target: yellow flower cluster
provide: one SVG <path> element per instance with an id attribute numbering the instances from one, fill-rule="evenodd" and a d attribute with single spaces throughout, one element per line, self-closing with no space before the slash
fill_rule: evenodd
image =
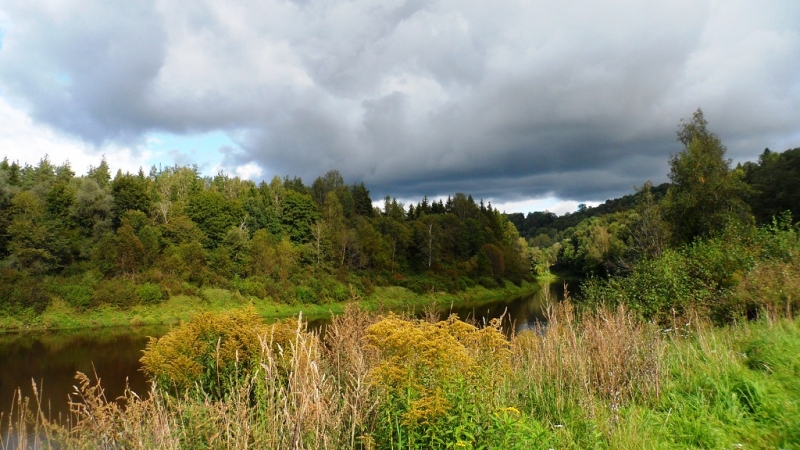
<path id="1" fill-rule="evenodd" d="M 434 323 L 418 320 L 407 320 L 391 314 L 367 329 L 366 341 L 379 352 L 380 361 L 371 373 L 372 382 L 398 401 L 405 403 L 403 418 L 407 425 L 426 423 L 445 414 L 452 405 L 448 398 L 453 398 L 454 391 L 460 391 L 460 395 L 471 396 L 478 392 L 492 391 L 510 367 L 510 355 L 509 344 L 499 329 L 499 322 L 493 322 L 490 326 L 481 329 L 460 320 L 454 315 L 443 321 Z"/>
<path id="2" fill-rule="evenodd" d="M 262 350 L 259 336 L 266 336 L 275 346 L 279 345 L 286 349 L 295 336 L 297 327 L 297 319 L 280 322 L 272 325 L 266 325 L 253 307 L 221 314 L 209 313 L 201 313 L 159 339 L 152 338 L 147 346 L 141 359 L 144 371 L 148 376 L 165 385 L 181 390 L 191 387 L 198 383 L 202 385 L 209 382 L 224 383 L 231 381 L 225 378 L 247 373 L 253 362 L 257 361 Z"/>

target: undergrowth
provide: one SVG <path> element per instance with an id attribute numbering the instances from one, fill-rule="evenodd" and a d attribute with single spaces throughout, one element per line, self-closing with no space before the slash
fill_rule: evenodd
<path id="1" fill-rule="evenodd" d="M 6 430 L 0 448 L 272 448 L 279 449 L 500 448 L 800 448 L 800 321 L 772 312 L 760 320 L 717 327 L 697 316 L 675 316 L 669 326 L 643 322 L 623 306 L 580 313 L 567 300 L 550 309 L 548 325 L 507 338 L 494 323 L 483 328 L 451 317 L 440 321 L 433 313 L 423 320 L 394 315 L 380 316 L 353 306 L 334 318 L 323 334 L 307 330 L 302 319 L 264 326 L 253 312 L 197 317 L 149 346 L 142 361 L 154 383 L 146 396 L 128 391 L 121 402 L 105 398 L 100 382 L 79 373 L 69 420 L 58 423 L 46 421 L 37 402 L 20 399 L 12 415 L 3 419 Z"/>

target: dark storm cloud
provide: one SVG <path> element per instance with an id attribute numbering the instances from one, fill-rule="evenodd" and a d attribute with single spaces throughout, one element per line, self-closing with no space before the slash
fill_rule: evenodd
<path id="1" fill-rule="evenodd" d="M 220 130 L 228 132 L 241 149 L 222 151 L 226 166 L 258 163 L 267 179 L 273 174 L 300 175 L 308 182 L 330 169 L 338 169 L 349 182 L 365 180 L 376 198 L 388 193 L 403 198 L 446 195 L 460 191 L 501 202 L 551 195 L 564 199 L 599 200 L 627 193 L 648 179 L 665 182 L 668 156 L 680 149 L 674 138 L 678 120 L 702 106 L 712 129 L 722 136 L 735 160 L 753 158 L 767 145 L 777 150 L 800 145 L 800 5 L 790 0 L 761 4 L 748 1 L 591 2 L 585 1 L 492 2 L 400 0 L 217 2 L 187 4 L 171 0 L 122 4 L 74 0 L 54 6 L 5 1 L 0 6 L 3 46 L 0 50 L 0 84 L 18 101 L 25 102 L 35 119 L 92 142 L 139 140 L 149 132 L 196 133 Z"/>

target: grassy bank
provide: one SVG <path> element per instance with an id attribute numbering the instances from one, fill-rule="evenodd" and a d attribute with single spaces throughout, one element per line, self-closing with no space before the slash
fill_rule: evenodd
<path id="1" fill-rule="evenodd" d="M 344 311 L 346 303 L 298 303 L 290 304 L 274 301 L 270 298 L 262 299 L 252 296 L 244 296 L 235 291 L 223 289 L 206 288 L 199 291 L 199 295 L 176 295 L 161 303 L 150 305 L 138 305 L 128 308 L 121 308 L 105 304 L 97 308 L 82 310 L 75 308 L 58 298 L 53 298 L 47 308 L 40 314 L 27 310 L 14 315 L 0 315 L 0 331 L 25 331 L 147 325 L 173 324 L 189 320 L 199 313 L 210 312 L 220 313 L 252 305 L 264 319 L 277 319 L 295 316 L 302 312 L 305 318 L 325 318 Z M 438 292 L 425 294 L 418 294 L 402 287 L 376 287 L 370 295 L 361 297 L 356 291 L 351 292 L 351 301 L 355 301 L 365 310 L 374 311 L 391 310 L 398 311 L 418 310 L 432 306 L 442 310 L 452 306 L 478 306 L 505 298 L 533 293 L 540 288 L 537 284 L 523 283 L 520 287 L 507 282 L 503 288 L 487 289 L 479 285 L 457 293 Z"/>
<path id="2" fill-rule="evenodd" d="M 36 434 L 21 436 L 27 445 L 47 436 L 64 448 L 503 448 L 799 448 L 800 432 L 800 320 L 772 317 L 718 328 L 698 318 L 681 319 L 665 329 L 639 321 L 623 307 L 580 315 L 567 302 L 552 310 L 548 328 L 507 338 L 491 326 L 481 329 L 456 320 L 416 320 L 378 315 L 352 307 L 334 319 L 324 336 L 306 332 L 295 320 L 265 326 L 255 311 L 244 309 L 228 315 L 211 315 L 185 325 L 146 350 L 145 369 L 157 383 L 149 398 L 129 394 L 125 408 L 105 398 L 91 379 L 79 377 L 81 395 L 73 401 L 74 420 L 67 426 L 47 423 L 30 415 L 37 424 Z"/>

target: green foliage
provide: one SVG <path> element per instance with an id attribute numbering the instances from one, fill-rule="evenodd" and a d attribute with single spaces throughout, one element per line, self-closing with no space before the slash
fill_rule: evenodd
<path id="1" fill-rule="evenodd" d="M 92 305 L 92 299 L 97 285 L 101 278 L 98 273 L 87 272 L 80 278 L 76 277 L 55 279 L 54 282 L 48 284 L 48 290 L 52 292 L 54 296 L 58 296 L 69 305 L 81 311 Z"/>
<path id="2" fill-rule="evenodd" d="M 90 237 L 95 241 L 104 232 L 110 230 L 112 213 L 113 198 L 108 190 L 100 186 L 94 179 L 88 178 L 84 178 L 76 180 L 77 187 L 75 195 L 75 201 L 72 205 L 71 210 L 72 219 L 78 226 L 85 236 Z"/>
<path id="3" fill-rule="evenodd" d="M 691 245 L 666 251 L 658 258 L 641 260 L 634 265 L 630 276 L 606 279 L 590 279 L 582 287 L 582 295 L 589 303 L 612 305 L 625 304 L 636 310 L 645 318 L 666 321 L 673 315 L 694 311 L 709 315 L 718 322 L 727 322 L 739 317 L 754 316 L 765 308 L 773 311 L 777 308 L 788 309 L 789 314 L 795 307 L 794 292 L 799 288 L 796 274 L 798 265 L 797 257 L 800 247 L 796 231 L 790 227 L 769 227 L 757 231 L 730 227 L 722 236 L 696 241 Z"/>
<path id="4" fill-rule="evenodd" d="M 149 211 L 151 203 L 149 195 L 149 181 L 140 170 L 139 175 L 133 175 L 129 173 L 124 174 L 118 172 L 111 184 L 111 191 L 113 198 L 113 203 L 111 208 L 113 223 L 115 228 L 120 226 L 123 214 L 130 210 L 144 212 L 146 215 Z"/>
<path id="5" fill-rule="evenodd" d="M 297 301 L 301 303 L 316 303 L 318 297 L 314 293 L 312 289 L 307 286 L 297 286 L 295 290 L 296 294 Z"/>
<path id="6" fill-rule="evenodd" d="M 208 248 L 214 248 L 222 242 L 231 227 L 239 225 L 244 217 L 240 202 L 226 199 L 222 193 L 208 190 L 199 192 L 190 197 L 186 210 L 189 217 L 193 220 L 208 238 Z"/>
<path id="7" fill-rule="evenodd" d="M 208 273 L 208 253 L 199 242 L 195 241 L 188 243 L 168 247 L 165 252 L 160 264 L 162 268 L 165 272 L 173 274 L 187 281 L 201 285 L 206 281 Z"/>
<path id="8" fill-rule="evenodd" d="M 744 172 L 730 170 L 730 160 L 725 159 L 726 150 L 718 136 L 707 130 L 702 111 L 698 109 L 690 122 L 683 123 L 678 133 L 679 139 L 685 146 L 684 150 L 670 158 L 670 178 L 672 182 L 665 200 L 667 216 L 673 229 L 674 235 L 678 242 L 687 243 L 700 236 L 711 236 L 721 233 L 726 227 L 737 224 L 746 224 L 750 222 L 749 208 L 742 199 L 747 191 L 747 186 L 743 181 Z"/>
<path id="9" fill-rule="evenodd" d="M 362 181 L 361 183 L 352 185 L 350 188 L 350 192 L 353 200 L 353 204 L 354 213 L 361 216 L 372 217 L 374 212 L 372 204 L 372 200 L 370 196 L 370 192 Z"/>
<path id="10" fill-rule="evenodd" d="M 53 267 L 56 261 L 49 248 L 50 233 L 46 225 L 44 206 L 37 196 L 32 191 L 20 191 L 12 200 L 11 207 L 8 212 L 12 216 L 8 227 L 9 241 L 8 248 L 10 253 L 11 265 L 18 268 L 22 268 L 35 274 L 43 274 Z"/>
<path id="11" fill-rule="evenodd" d="M 775 217 L 786 211 L 790 211 L 792 222 L 800 221 L 800 147 L 780 153 L 775 153 L 766 148 L 760 156 L 757 163 L 748 162 L 743 165 L 744 180 L 753 187 L 747 198 L 757 222 L 767 224 Z"/>
<path id="12" fill-rule="evenodd" d="M 12 314 L 28 309 L 31 309 L 37 313 L 42 313 L 50 301 L 50 295 L 43 284 L 41 279 L 32 275 L 27 272 L 11 269 L 2 269 L 0 272 L 0 290 L 3 294 L 0 304 L 0 309 Z"/>
<path id="13" fill-rule="evenodd" d="M 87 272 L 107 278 L 93 281 L 101 290 L 89 296 L 82 282 L 68 283 L 73 288 L 52 293 L 79 310 L 107 305 L 126 308 L 141 302 L 158 302 L 155 292 L 130 294 L 143 284 L 158 285 L 162 293 L 193 293 L 206 286 L 234 289 L 242 294 L 284 302 L 309 301 L 317 303 L 347 300 L 350 295 L 346 283 L 368 292 L 373 285 L 402 284 L 418 292 L 455 292 L 475 285 L 478 277 L 492 278 L 486 285 L 501 286 L 508 280 L 518 284 L 532 275 L 526 246 L 503 214 L 461 192 L 445 202 L 424 200 L 407 216 L 403 205 L 388 199 L 384 215 L 375 214 L 367 185 L 358 182 L 348 187 L 334 170 L 324 176 L 308 190 L 299 178 L 275 179 L 259 185 L 222 173 L 202 179 L 195 167 L 152 168 L 149 175 L 118 172 L 112 181 L 105 160 L 83 177 L 75 177 L 68 164 L 57 167 L 44 158 L 37 167 L 23 167 L 4 161 L 0 166 L 0 266 L 23 270 L 35 278 L 53 277 L 77 280 Z M 111 295 L 114 282 L 122 288 L 120 296 Z M 44 303 L 37 310 L 47 306 L 48 296 L 35 296 Z"/>
<path id="14" fill-rule="evenodd" d="M 300 244 L 309 242 L 312 238 L 311 227 L 319 218 L 319 214 L 310 195 L 299 193 L 293 190 L 288 190 L 284 199 L 283 210 L 281 221 L 284 233 L 289 236 L 293 243 Z"/>
<path id="15" fill-rule="evenodd" d="M 165 299 L 166 295 L 162 290 L 160 286 L 148 282 L 141 285 L 136 289 L 136 293 L 142 303 L 148 305 L 156 304 L 161 302 Z"/>
<path id="16" fill-rule="evenodd" d="M 102 305 L 109 305 L 125 309 L 132 307 L 140 303 L 140 299 L 137 293 L 137 287 L 130 279 L 121 277 L 101 281 L 97 284 L 90 300 L 90 307 L 96 307 Z"/>

